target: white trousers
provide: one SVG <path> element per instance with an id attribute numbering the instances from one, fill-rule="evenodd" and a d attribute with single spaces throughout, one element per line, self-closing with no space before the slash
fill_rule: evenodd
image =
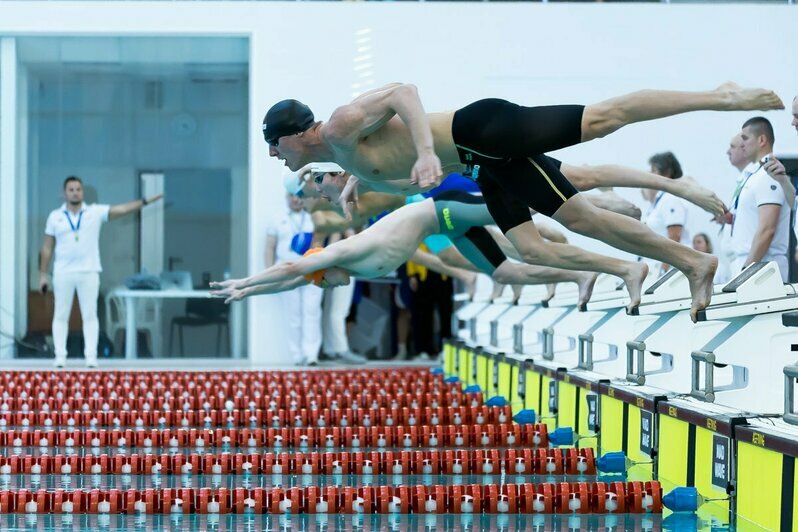
<path id="1" fill-rule="evenodd" d="M 323 351 L 330 355 L 349 352 L 349 346 L 346 331 L 346 318 L 349 314 L 354 292 L 355 282 L 351 281 L 348 285 L 325 289 L 323 312 Z"/>
<path id="2" fill-rule="evenodd" d="M 311 284 L 280 294 L 280 300 L 288 346 L 289 355 L 295 364 L 306 364 L 318 361 L 318 355 L 321 344 L 321 307 L 323 290 Z"/>
<path id="3" fill-rule="evenodd" d="M 58 273 L 53 275 L 54 314 L 52 328 L 55 356 L 57 360 L 65 360 L 67 356 L 67 351 L 66 347 L 68 331 L 68 324 L 73 303 L 74 294 L 77 292 L 83 327 L 84 343 L 84 355 L 87 361 L 96 361 L 99 331 L 99 323 L 97 313 L 97 304 L 99 292 L 99 272 L 79 272 L 77 273 Z"/>

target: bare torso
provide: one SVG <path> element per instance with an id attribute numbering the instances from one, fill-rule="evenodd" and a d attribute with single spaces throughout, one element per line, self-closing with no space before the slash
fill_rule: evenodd
<path id="1" fill-rule="evenodd" d="M 410 183 L 411 170 L 418 156 L 408 128 L 398 116 L 394 116 L 383 126 L 366 137 L 360 139 L 354 149 L 350 147 L 342 148 L 333 147 L 337 163 L 355 175 L 373 190 L 395 194 L 409 195 L 421 192 L 424 189 Z M 460 162 L 452 137 L 451 127 L 454 112 L 428 114 L 436 153 L 441 161 L 444 175 L 452 172 L 461 171 L 464 167 Z"/>
<path id="2" fill-rule="evenodd" d="M 405 206 L 391 213 L 360 233 L 332 246 L 347 246 L 347 258 L 336 265 L 358 277 L 367 278 L 379 277 L 393 271 L 406 261 L 418 247 L 424 238 L 438 231 L 438 222 L 433 201 L 429 200 Z"/>

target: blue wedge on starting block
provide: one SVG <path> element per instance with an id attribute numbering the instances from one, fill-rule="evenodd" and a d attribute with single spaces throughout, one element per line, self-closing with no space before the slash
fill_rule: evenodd
<path id="1" fill-rule="evenodd" d="M 498 395 L 490 398 L 485 402 L 486 406 L 495 407 L 505 407 L 508 403 L 506 399 L 502 396 Z"/>
<path id="2" fill-rule="evenodd" d="M 516 414 L 513 418 L 514 421 L 519 424 L 534 424 L 536 421 L 536 414 L 535 410 L 531 409 L 523 409 Z"/>
<path id="3" fill-rule="evenodd" d="M 481 388 L 478 384 L 473 384 L 465 388 L 465 393 L 481 393 Z"/>
<path id="4" fill-rule="evenodd" d="M 562 427 L 556 429 L 548 435 L 550 444 L 558 446 L 561 445 L 574 445 L 574 435 L 572 427 Z"/>
<path id="5" fill-rule="evenodd" d="M 435 367 L 437 368 L 431 368 L 431 374 L 436 375 L 441 374 L 445 373 L 444 372 L 443 368 Z"/>
<path id="6" fill-rule="evenodd" d="M 460 381 L 459 377 L 455 376 L 451 376 L 444 379 L 444 382 L 447 383 L 459 383 Z"/>

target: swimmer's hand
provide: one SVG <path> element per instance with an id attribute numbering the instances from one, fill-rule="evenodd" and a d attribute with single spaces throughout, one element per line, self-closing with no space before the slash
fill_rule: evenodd
<path id="1" fill-rule="evenodd" d="M 211 290 L 210 295 L 214 297 L 225 298 L 225 304 L 243 299 L 248 294 L 248 289 L 244 288 L 238 288 L 236 284 L 241 281 L 237 279 L 231 279 L 220 282 L 216 282 L 216 281 L 209 283 L 210 288 L 215 288 L 218 290 Z"/>
<path id="2" fill-rule="evenodd" d="M 681 188 L 681 194 L 684 198 L 708 212 L 717 218 L 722 217 L 727 210 L 722 200 L 712 191 L 700 185 L 692 179 L 686 176 L 677 180 L 674 180 L 674 184 Z"/>
<path id="3" fill-rule="evenodd" d="M 359 179 L 351 174 L 339 197 L 339 202 L 345 217 L 348 222 L 352 222 L 352 215 L 353 209 L 356 209 L 358 205 L 358 191 Z"/>
<path id="4" fill-rule="evenodd" d="M 733 215 L 730 211 L 726 211 L 721 215 L 716 215 L 710 220 L 721 225 L 727 225 L 732 224 L 733 220 Z"/>
<path id="5" fill-rule="evenodd" d="M 412 169 L 410 182 L 417 185 L 423 189 L 432 188 L 440 184 L 443 173 L 440 160 L 433 150 L 420 155 L 417 160 Z"/>
<path id="6" fill-rule="evenodd" d="M 241 279 L 229 279 L 222 281 L 212 281 L 209 283 L 209 287 L 212 288 L 228 289 L 229 288 L 237 288 L 242 281 Z"/>
<path id="7" fill-rule="evenodd" d="M 223 290 L 211 291 L 210 294 L 215 297 L 225 298 L 224 304 L 229 304 L 234 301 L 238 301 L 246 297 L 249 293 L 249 289 L 242 289 L 228 288 Z"/>

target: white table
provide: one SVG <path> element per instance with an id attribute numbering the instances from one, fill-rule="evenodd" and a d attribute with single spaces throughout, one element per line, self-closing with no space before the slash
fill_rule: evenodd
<path id="1" fill-rule="evenodd" d="M 129 360 L 137 359 L 137 346 L 136 308 L 135 303 L 136 298 L 181 299 L 202 299 L 211 297 L 209 290 L 182 290 L 178 289 L 162 290 L 132 290 L 121 287 L 112 290 L 108 297 L 117 297 L 125 301 L 126 316 L 125 345 L 125 358 Z M 229 315 L 230 351 L 233 358 L 242 358 L 242 353 L 240 337 L 241 313 L 241 304 L 231 304 Z"/>

